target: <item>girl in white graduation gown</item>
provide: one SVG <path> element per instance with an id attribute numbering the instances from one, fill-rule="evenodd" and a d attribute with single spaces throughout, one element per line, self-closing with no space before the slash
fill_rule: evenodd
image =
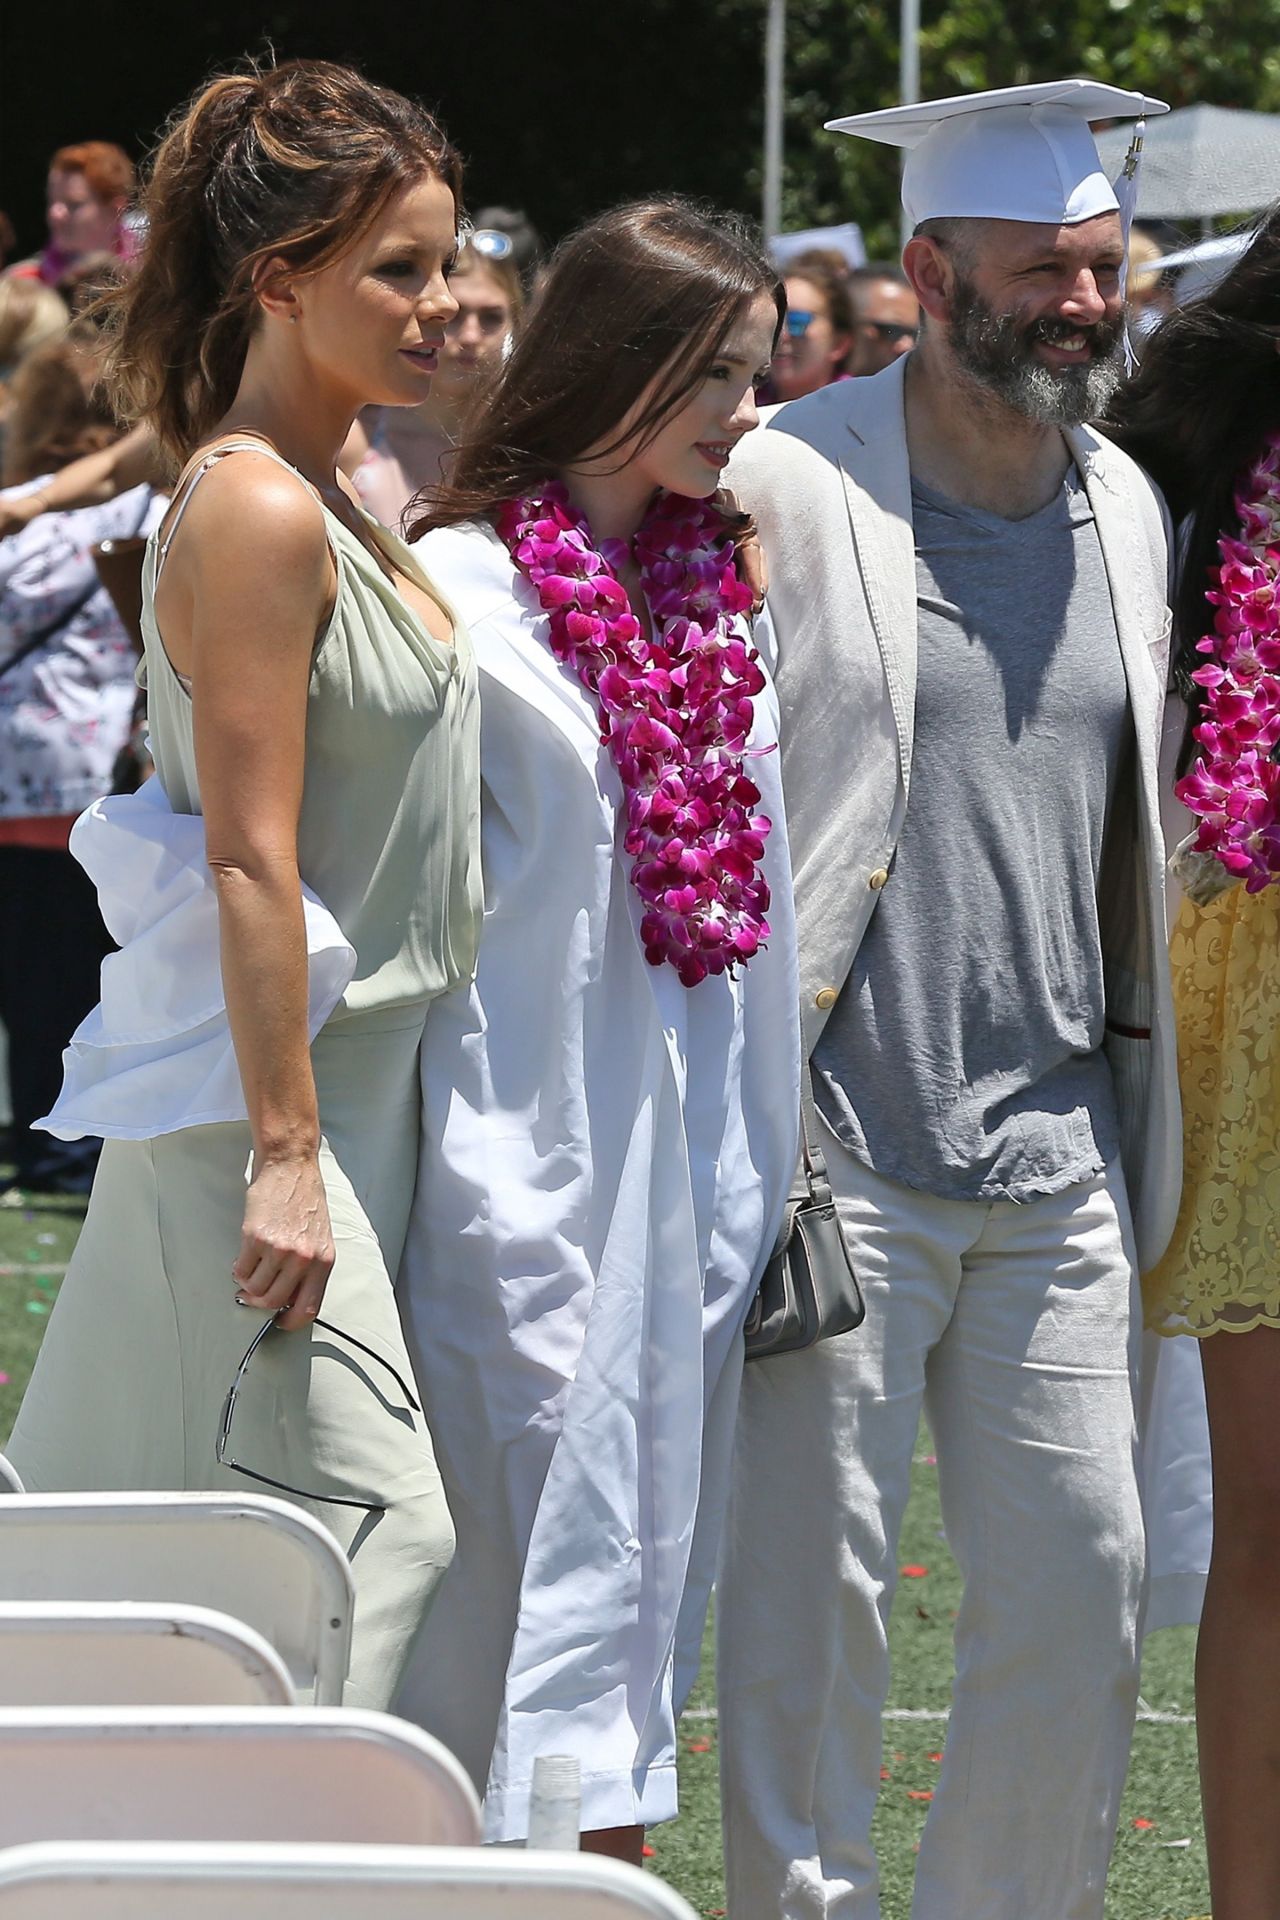
<path id="1" fill-rule="evenodd" d="M 778 706 L 763 662 L 744 666 L 743 641 L 768 655 L 767 617 L 752 618 L 725 516 L 707 506 L 730 448 L 755 423 L 754 384 L 766 373 L 782 310 L 775 275 L 736 227 L 667 201 L 608 214 L 567 242 L 447 492 L 424 500 L 420 554 L 470 629 L 481 673 L 484 921 L 476 983 L 436 1004 L 423 1052 L 423 1157 L 399 1292 L 457 1534 L 457 1548 L 397 1704 L 460 1754 L 484 1795 L 490 1841 L 525 1837 L 532 1766 L 538 1754 L 574 1754 L 581 1764 L 583 1844 L 638 1859 L 643 1827 L 676 1814 L 675 1717 L 694 1674 L 717 1542 L 741 1366 L 743 1320 L 779 1226 L 796 1152 L 799 1043 L 793 919 L 776 746 Z M 686 633 L 678 567 L 652 557 L 683 511 L 731 558 L 713 653 L 752 690 L 738 762 L 752 815 L 722 902 L 689 910 L 653 877 L 654 834 L 634 836 L 644 779 L 608 732 L 589 654 L 566 655 L 561 566 L 621 583 L 622 634 L 673 645 Z M 548 512 L 559 517 L 550 548 L 527 530 Z"/>

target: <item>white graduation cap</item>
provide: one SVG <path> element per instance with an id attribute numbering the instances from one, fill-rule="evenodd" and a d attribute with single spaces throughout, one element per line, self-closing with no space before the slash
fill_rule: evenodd
<path id="1" fill-rule="evenodd" d="M 845 117 L 826 123 L 828 129 L 907 149 L 902 180 L 902 201 L 912 227 L 935 217 L 985 217 L 1055 225 L 1073 224 L 1119 210 L 1131 220 L 1141 136 L 1140 126 L 1116 187 L 1105 175 L 1089 122 L 1104 119 L 1138 119 L 1168 111 L 1167 104 L 1138 93 L 1077 78 L 982 92 Z"/>

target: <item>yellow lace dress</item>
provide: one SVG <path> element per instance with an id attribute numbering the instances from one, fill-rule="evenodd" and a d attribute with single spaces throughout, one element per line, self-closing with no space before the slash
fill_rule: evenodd
<path id="1" fill-rule="evenodd" d="M 1171 944 L 1185 1138 L 1184 1186 L 1179 1214 L 1168 1252 L 1143 1282 L 1147 1322 L 1161 1333 L 1203 1336 L 1222 1330 L 1246 1331 L 1261 1324 L 1280 1325 L 1280 885 L 1250 895 L 1239 885 L 1203 909 L 1184 901 Z"/>

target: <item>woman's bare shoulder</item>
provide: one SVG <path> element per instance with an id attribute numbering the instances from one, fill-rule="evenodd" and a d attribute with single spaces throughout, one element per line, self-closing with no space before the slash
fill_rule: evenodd
<path id="1" fill-rule="evenodd" d="M 303 477 L 255 447 L 223 443 L 227 450 L 219 453 L 217 442 L 204 449 L 189 479 L 175 491 L 174 512 L 182 508 L 181 538 L 175 538 L 171 563 L 197 570 L 203 578 L 218 572 L 241 589 L 264 571 L 276 577 L 298 571 L 305 575 L 327 567 L 329 549 L 323 509 L 317 496 Z M 228 569 L 228 556 L 234 556 L 234 568 Z"/>

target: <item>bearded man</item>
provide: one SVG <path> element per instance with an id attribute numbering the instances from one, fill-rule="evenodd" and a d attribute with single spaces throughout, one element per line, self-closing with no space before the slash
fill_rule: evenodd
<path id="1" fill-rule="evenodd" d="M 888 1688 L 887 1621 L 921 1410 L 932 1428 L 947 1535 L 964 1578 L 950 1724 L 918 1855 L 913 1920 L 1099 1920 L 1136 1702 L 1145 1549 L 1135 1461 L 1136 1272 L 1164 1249 L 1178 1206 L 1181 1132 L 1165 941 L 1157 760 L 1170 623 L 1166 516 L 1147 477 L 1089 428 L 1122 378 L 1124 223 L 1087 122 L 1159 110 L 1161 104 L 1076 80 L 862 116 L 837 128 L 909 147 L 903 195 L 914 228 L 903 262 L 923 315 L 917 350 L 875 377 L 831 386 L 777 411 L 734 457 L 729 478 L 761 530 L 779 646 L 785 788 L 797 893 L 804 1019 L 828 1172 L 868 1310 L 857 1332 L 747 1367 L 720 1597 L 720 1717 L 730 1911 L 736 1920 L 872 1920 L 880 1911 L 870 1825 L 881 1776 L 881 1714 Z"/>

